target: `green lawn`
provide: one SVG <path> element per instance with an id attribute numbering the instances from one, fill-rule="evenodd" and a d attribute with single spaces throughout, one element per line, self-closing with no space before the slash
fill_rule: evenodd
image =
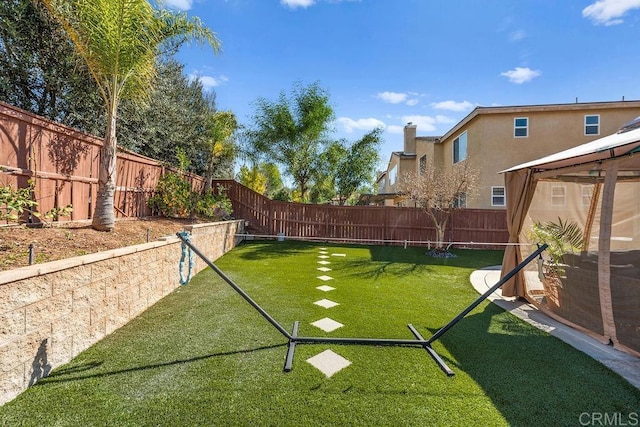
<path id="1" fill-rule="evenodd" d="M 297 426 L 320 425 L 485 425 L 578 425 L 581 413 L 633 414 L 640 410 L 640 392 L 601 364 L 485 301 L 433 346 L 457 374 L 448 378 L 422 348 L 298 344 L 292 372 L 282 373 L 287 349 L 286 340 L 211 270 L 206 270 L 123 328 L 110 335 L 0 409 L 0 425 L 112 425 L 116 426 L 249 425 Z M 330 272 L 316 271 L 320 244 L 288 242 L 246 242 L 215 263 L 289 331 L 296 320 L 300 322 L 299 336 L 396 338 L 413 339 L 407 324 L 412 323 L 426 339 L 478 296 L 469 284 L 469 275 L 475 268 L 501 263 L 502 252 L 458 250 L 456 259 L 435 259 L 424 256 L 425 248 L 378 247 L 326 245 L 331 253 L 346 253 L 346 257 L 331 257 Z M 305 360 L 329 348 L 353 363 L 329 379 Z M 328 335 L 309 323 L 327 316 L 346 325 Z M 311 304 L 325 297 L 341 304 L 328 310 Z M 325 283 L 337 289 L 326 294 L 314 288 Z M 335 279 L 324 283 L 316 276 L 328 274 Z"/>

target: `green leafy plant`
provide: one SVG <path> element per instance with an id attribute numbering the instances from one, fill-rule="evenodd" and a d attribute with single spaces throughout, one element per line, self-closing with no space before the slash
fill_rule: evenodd
<path id="1" fill-rule="evenodd" d="M 60 217 L 67 217 L 71 215 L 73 208 L 71 204 L 69 204 L 63 207 L 55 207 L 46 212 L 42 215 L 35 215 L 40 216 L 54 221 L 58 221 Z"/>
<path id="2" fill-rule="evenodd" d="M 149 200 L 149 205 L 153 210 L 161 213 L 167 217 L 186 217 L 191 213 L 192 199 L 190 183 L 181 175 L 174 173 L 166 173 L 160 178 L 156 187 L 154 195 Z"/>
<path id="3" fill-rule="evenodd" d="M 34 200 L 32 196 L 34 188 L 34 182 L 30 181 L 27 187 L 15 189 L 10 185 L 0 185 L 0 220 L 11 221 L 18 221 L 24 212 L 29 212 L 33 216 L 37 218 L 46 219 L 56 221 L 61 217 L 69 216 L 73 210 L 71 203 L 64 207 L 55 207 L 44 213 L 45 214 L 35 211 L 39 204 Z"/>
<path id="4" fill-rule="evenodd" d="M 207 191 L 202 195 L 200 195 L 197 201 L 197 214 L 203 216 L 217 220 L 226 220 L 231 219 L 233 211 L 231 201 L 226 195 L 223 190 L 218 189 L 218 194 L 216 194 L 212 191 Z"/>
<path id="5" fill-rule="evenodd" d="M 32 186 L 15 189 L 10 185 L 0 186 L 0 219 L 10 221 L 17 221 L 22 214 L 26 211 L 30 211 L 32 207 L 36 207 L 38 203 L 32 199 Z"/>
<path id="6" fill-rule="evenodd" d="M 210 190 L 201 195 L 197 192 L 192 191 L 191 185 L 182 175 L 174 173 L 168 173 L 161 177 L 156 188 L 155 194 L 149 200 L 149 206 L 154 210 L 159 212 L 166 217 L 177 217 L 184 218 L 188 217 L 201 216 L 218 220 L 223 220 L 230 219 L 232 214 L 232 207 L 231 202 L 222 189 L 218 189 L 217 194 Z"/>
<path id="7" fill-rule="evenodd" d="M 539 243 L 546 243 L 548 246 L 547 253 L 550 259 L 550 263 L 549 268 L 551 273 L 560 274 L 564 273 L 561 265 L 563 261 L 563 256 L 568 253 L 576 253 L 581 250 L 583 239 L 583 231 L 575 221 L 563 221 L 562 218 L 558 218 L 558 222 L 546 221 L 548 222 L 535 222 L 529 233 L 530 239 Z"/>

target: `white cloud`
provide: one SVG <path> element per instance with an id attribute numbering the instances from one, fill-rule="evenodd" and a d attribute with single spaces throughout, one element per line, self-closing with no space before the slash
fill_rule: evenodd
<path id="1" fill-rule="evenodd" d="M 165 3 L 167 7 L 184 11 L 189 10 L 191 9 L 193 4 L 193 0 L 165 0 Z"/>
<path id="2" fill-rule="evenodd" d="M 583 17 L 592 19 L 596 24 L 600 24 L 608 26 L 624 23 L 621 17 L 631 10 L 640 8 L 640 0 L 599 0 L 583 9 L 582 14 Z"/>
<path id="3" fill-rule="evenodd" d="M 410 115 L 408 116 L 403 116 L 402 119 L 406 124 L 410 122 L 415 125 L 416 125 L 419 130 L 423 132 L 431 132 L 436 130 L 436 126 L 435 126 L 437 122 L 436 118 L 430 116 L 414 115 Z"/>
<path id="4" fill-rule="evenodd" d="M 385 131 L 389 133 L 396 134 L 403 134 L 404 130 L 404 128 L 403 126 L 391 125 L 386 127 Z"/>
<path id="5" fill-rule="evenodd" d="M 283 5 L 288 7 L 292 9 L 295 9 L 299 7 L 304 8 L 306 8 L 315 4 L 315 0 L 282 0 L 279 2 Z"/>
<path id="6" fill-rule="evenodd" d="M 385 102 L 393 104 L 398 104 L 404 102 L 407 98 L 409 96 L 405 93 L 399 93 L 386 91 L 376 94 L 376 98 L 383 100 Z"/>
<path id="7" fill-rule="evenodd" d="M 456 120 L 450 117 L 441 115 L 437 115 L 435 118 L 437 123 L 444 124 L 451 124 L 456 123 Z"/>
<path id="8" fill-rule="evenodd" d="M 346 117 L 341 117 L 337 119 L 338 123 L 343 126 L 345 132 L 351 133 L 355 130 L 361 130 L 370 131 L 377 127 L 385 128 L 387 124 L 377 119 L 373 118 L 369 118 L 354 120 L 350 118 Z"/>
<path id="9" fill-rule="evenodd" d="M 211 90 L 211 89 L 229 81 L 228 77 L 224 75 L 221 75 L 217 77 L 206 75 L 192 74 L 188 76 L 192 80 L 199 80 L 203 86 L 204 90 Z"/>
<path id="10" fill-rule="evenodd" d="M 280 0 L 280 4 L 295 10 L 297 7 L 306 8 L 314 5 L 318 2 L 315 0 Z M 362 0 L 325 0 L 326 2 L 331 3 L 338 3 L 350 1 L 356 2 L 360 2 Z"/>
<path id="11" fill-rule="evenodd" d="M 401 93 L 386 91 L 377 94 L 376 97 L 387 103 L 396 104 L 404 103 L 409 106 L 414 106 L 418 104 L 419 100 L 414 96 L 418 96 L 418 94 L 412 93 Z"/>
<path id="12" fill-rule="evenodd" d="M 471 110 L 475 106 L 471 102 L 467 101 L 457 102 L 452 100 L 443 101 L 431 104 L 432 108 L 457 112 L 462 112 Z"/>
<path id="13" fill-rule="evenodd" d="M 526 38 L 526 32 L 523 30 L 516 30 L 518 31 L 511 32 L 509 35 L 509 41 L 512 42 L 517 42 Z"/>
<path id="14" fill-rule="evenodd" d="M 541 75 L 541 72 L 537 70 L 532 70 L 527 67 L 516 67 L 515 69 L 504 72 L 499 75 L 509 78 L 510 82 L 517 84 L 520 84 L 528 82 L 537 77 Z"/>

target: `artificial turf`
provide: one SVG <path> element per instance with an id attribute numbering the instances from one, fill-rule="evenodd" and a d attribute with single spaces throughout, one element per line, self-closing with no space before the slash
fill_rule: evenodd
<path id="1" fill-rule="evenodd" d="M 617 414 L 620 420 L 633 420 L 640 410 L 640 392 L 598 362 L 485 301 L 433 345 L 457 375 L 446 377 L 422 348 L 323 344 L 297 345 L 292 373 L 283 373 L 287 341 L 209 268 L 129 323 L 0 408 L 1 425 L 163 425 L 272 425 L 276 426 L 341 425 L 580 425 L 586 414 Z M 288 330 L 299 320 L 301 336 L 363 337 L 413 339 L 407 324 L 412 323 L 426 339 L 478 296 L 468 282 L 473 269 L 501 263 L 501 251 L 456 250 L 457 258 L 437 259 L 426 256 L 424 248 L 336 245 L 288 242 L 246 242 L 217 261 L 217 265 Z M 353 362 L 350 366 L 329 378 L 304 361 L 328 348 Z M 331 272 L 316 271 L 320 245 L 346 257 L 329 257 Z M 329 316 L 346 326 L 328 334 L 314 327 L 310 322 Z M 328 310 L 312 303 L 325 297 L 341 304 Z M 315 288 L 327 283 L 337 289 L 325 294 Z M 315 277 L 325 274 L 334 278 L 326 283 Z"/>

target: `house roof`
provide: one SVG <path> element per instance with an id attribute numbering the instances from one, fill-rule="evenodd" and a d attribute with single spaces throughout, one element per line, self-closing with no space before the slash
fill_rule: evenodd
<path id="1" fill-rule="evenodd" d="M 458 133 L 460 129 L 479 115 L 494 114 L 504 114 L 523 113 L 540 112 L 559 111 L 592 110 L 622 108 L 640 108 L 640 101 L 611 101 L 607 102 L 572 103 L 560 104 L 551 104 L 529 105 L 515 106 L 477 107 L 440 138 L 444 140 Z"/>
<path id="2" fill-rule="evenodd" d="M 550 155 L 525 163 L 518 165 L 503 171 L 501 173 L 511 172 L 522 169 L 529 168 L 539 171 L 552 170 L 615 158 L 634 153 L 640 153 L 640 128 L 634 128 L 625 132 L 624 128 L 620 131 L 611 135 Z"/>

